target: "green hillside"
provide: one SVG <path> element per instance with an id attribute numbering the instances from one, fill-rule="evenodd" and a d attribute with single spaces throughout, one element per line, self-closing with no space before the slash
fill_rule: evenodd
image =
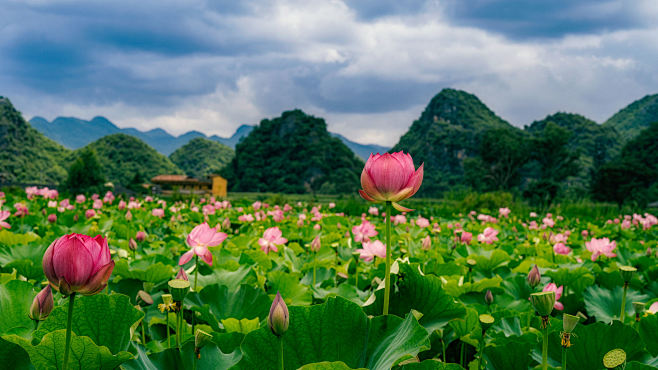
<path id="1" fill-rule="evenodd" d="M 477 156 L 480 150 L 480 139 L 486 131 L 499 129 L 510 130 L 515 133 L 520 131 L 499 117 L 480 101 L 476 96 L 463 91 L 451 89 L 444 89 L 432 99 L 419 118 L 415 120 L 406 134 L 402 136 L 392 151 L 403 151 L 411 153 L 417 166 L 425 162 L 425 179 L 419 193 L 424 196 L 439 196 L 442 192 L 447 191 L 456 186 L 465 185 L 463 161 L 467 158 Z"/>
<path id="2" fill-rule="evenodd" d="M 285 111 L 280 117 L 264 120 L 246 137 L 237 145 L 235 157 L 221 174 L 228 179 L 232 191 L 303 193 L 308 192 L 333 193 L 355 193 L 359 187 L 359 178 L 363 164 L 346 145 L 329 134 L 324 120 L 306 114 L 300 110 Z"/>
<path id="3" fill-rule="evenodd" d="M 604 123 L 604 126 L 608 126 L 614 128 L 619 134 L 623 143 L 635 137 L 643 130 L 649 127 L 650 123 L 658 122 L 658 94 L 653 95 L 648 95 L 632 103 L 615 114 Z"/>
<path id="4" fill-rule="evenodd" d="M 170 160 L 186 173 L 189 177 L 202 178 L 210 174 L 219 173 L 219 171 L 231 161 L 234 156 L 234 151 L 227 146 L 214 141 L 202 138 L 195 138 L 176 150 L 169 156 Z"/>
<path id="5" fill-rule="evenodd" d="M 66 179 L 66 164 L 65 160 L 70 151 L 44 136 L 29 125 L 18 111 L 14 108 L 9 99 L 0 96 L 0 182 L 11 182 L 49 184 L 57 184 Z"/>
<path id="6" fill-rule="evenodd" d="M 105 179 L 115 184 L 128 185 L 137 174 L 147 180 L 159 174 L 182 174 L 181 170 L 166 157 L 155 150 L 139 139 L 126 134 L 113 134 L 101 138 L 74 152 L 72 156 L 71 163 L 81 149 L 87 148 L 94 149 L 96 152 L 100 163 L 103 169 Z"/>

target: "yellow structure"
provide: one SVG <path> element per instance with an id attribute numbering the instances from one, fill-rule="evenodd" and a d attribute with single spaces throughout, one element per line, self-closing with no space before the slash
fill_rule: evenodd
<path id="1" fill-rule="evenodd" d="M 205 181 L 183 175 L 159 175 L 152 178 L 153 188 L 155 192 L 161 193 L 166 195 L 170 195 L 176 192 L 184 194 L 212 195 L 218 197 L 226 197 L 227 193 L 227 180 L 218 175 L 209 175 L 209 181 Z"/>

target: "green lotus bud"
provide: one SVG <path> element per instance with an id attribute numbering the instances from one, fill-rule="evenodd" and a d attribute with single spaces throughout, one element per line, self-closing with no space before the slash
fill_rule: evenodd
<path id="1" fill-rule="evenodd" d="M 527 279 L 528 285 L 532 288 L 536 287 L 541 281 L 541 275 L 536 264 L 535 264 L 528 274 Z"/>
<path id="2" fill-rule="evenodd" d="M 494 317 L 488 314 L 482 314 L 480 315 L 479 316 L 479 321 L 482 328 L 483 332 L 493 325 L 495 320 Z"/>
<path id="3" fill-rule="evenodd" d="M 173 279 L 168 282 L 170 292 L 175 302 L 182 302 L 190 289 L 190 285 L 189 281 L 184 280 L 180 279 Z"/>
<path id="4" fill-rule="evenodd" d="M 549 316 L 553 309 L 555 302 L 555 292 L 549 291 L 545 292 L 532 293 L 530 296 L 531 302 L 536 311 L 540 316 L 545 317 Z"/>
<path id="5" fill-rule="evenodd" d="M 605 354 L 603 359 L 603 363 L 606 368 L 611 369 L 621 365 L 625 363 L 626 359 L 626 354 L 624 350 L 618 348 L 610 351 Z"/>
<path id="6" fill-rule="evenodd" d="M 139 290 L 136 296 L 136 300 L 138 304 L 151 305 L 154 303 L 153 299 L 150 294 L 142 290 Z"/>
<path id="7" fill-rule="evenodd" d="M 569 333 L 573 331 L 580 319 L 580 317 L 571 315 L 567 313 L 563 314 L 563 328 L 564 332 Z"/>
<path id="8" fill-rule="evenodd" d="M 279 292 L 277 292 L 276 296 L 271 306 L 268 318 L 268 324 L 273 334 L 279 337 L 283 335 L 287 330 L 289 325 L 289 314 L 288 309 L 286 305 Z"/>
<path id="9" fill-rule="evenodd" d="M 492 290 L 487 290 L 487 291 L 484 298 L 485 302 L 487 305 L 491 305 L 493 303 L 494 299 L 494 297 L 491 291 Z"/>
<path id="10" fill-rule="evenodd" d="M 619 268 L 622 278 L 623 279 L 625 284 L 628 284 L 632 278 L 635 272 L 637 272 L 637 268 L 630 266 L 620 266 Z"/>

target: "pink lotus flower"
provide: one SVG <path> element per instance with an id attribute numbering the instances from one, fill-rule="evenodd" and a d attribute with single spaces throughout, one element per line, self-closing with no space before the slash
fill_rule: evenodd
<path id="1" fill-rule="evenodd" d="M 238 217 L 238 221 L 245 222 L 253 222 L 254 220 L 254 216 L 250 214 L 243 214 Z"/>
<path id="2" fill-rule="evenodd" d="M 114 195 L 111 191 L 107 191 L 103 199 L 103 202 L 111 204 L 115 200 L 115 196 Z"/>
<path id="3" fill-rule="evenodd" d="M 143 231 L 138 231 L 135 236 L 135 239 L 139 242 L 143 242 L 146 238 L 146 233 Z"/>
<path id="4" fill-rule="evenodd" d="M 0 230 L 2 230 L 4 228 L 9 229 L 11 228 L 10 224 L 4 221 L 5 220 L 11 215 L 11 212 L 9 211 L 0 211 Z"/>
<path id="5" fill-rule="evenodd" d="M 415 220 L 415 222 L 418 227 L 425 228 L 429 226 L 430 224 L 429 220 L 420 216 Z"/>
<path id="6" fill-rule="evenodd" d="M 156 208 L 152 210 L 152 214 L 153 216 L 161 218 L 164 217 L 165 213 L 164 209 L 162 208 Z"/>
<path id="7" fill-rule="evenodd" d="M 394 225 L 405 224 L 407 223 L 407 219 L 406 216 L 402 215 L 394 215 L 396 216 L 392 216 L 391 219 L 394 224 Z"/>
<path id="8" fill-rule="evenodd" d="M 551 291 L 555 292 L 555 301 L 554 308 L 557 310 L 563 310 L 564 308 L 563 304 L 557 301 L 561 298 L 563 291 L 563 286 L 557 287 L 555 283 L 549 283 L 543 288 L 542 292 L 547 292 Z"/>
<path id="9" fill-rule="evenodd" d="M 650 307 L 646 310 L 649 312 L 653 314 L 654 314 L 658 313 L 658 301 L 653 303 L 652 303 Z"/>
<path id="10" fill-rule="evenodd" d="M 55 214 L 49 214 L 47 217 L 47 221 L 50 223 L 55 223 L 57 220 L 57 215 Z"/>
<path id="11" fill-rule="evenodd" d="M 101 209 L 103 205 L 103 202 L 99 199 L 95 199 L 92 206 L 93 209 Z"/>
<path id="12" fill-rule="evenodd" d="M 363 221 L 363 223 L 352 228 L 352 233 L 354 234 L 354 238 L 355 242 L 369 242 L 370 238 L 375 236 L 379 233 L 375 229 L 375 225 L 367 221 Z"/>
<path id="13" fill-rule="evenodd" d="M 571 252 L 571 249 L 563 243 L 561 241 L 553 246 L 553 249 L 556 254 L 567 255 Z"/>
<path id="14" fill-rule="evenodd" d="M 543 228 L 549 227 L 550 228 L 554 227 L 555 223 L 555 222 L 549 215 L 542 220 L 543 224 Z"/>
<path id="15" fill-rule="evenodd" d="M 461 233 L 459 240 L 461 243 L 469 245 L 472 241 L 472 233 L 468 232 L 462 230 Z"/>
<path id="16" fill-rule="evenodd" d="M 378 240 L 370 242 L 364 242 L 362 249 L 355 250 L 360 254 L 360 258 L 367 262 L 373 261 L 374 257 L 385 258 L 386 256 L 386 247 L 381 241 Z"/>
<path id="17" fill-rule="evenodd" d="M 184 253 L 179 260 L 179 265 L 182 266 L 191 260 L 194 255 L 201 257 L 208 265 L 212 266 L 212 255 L 208 248 L 219 245 L 227 238 L 227 234 L 221 232 L 217 232 L 215 228 L 210 228 L 208 224 L 204 222 L 193 229 L 187 236 L 187 243 L 191 248 L 188 252 Z"/>
<path id="18" fill-rule="evenodd" d="M 33 320 L 37 320 L 41 321 L 46 319 L 54 308 L 54 301 L 51 286 L 47 284 L 37 295 L 34 299 L 30 309 L 29 317 Z"/>
<path id="19" fill-rule="evenodd" d="M 189 281 L 189 279 L 186 272 L 183 267 L 180 267 L 180 268 L 176 276 L 176 279 L 185 280 L 185 281 Z"/>
<path id="20" fill-rule="evenodd" d="M 623 222 L 622 220 L 621 227 L 623 229 L 630 229 L 632 224 L 631 225 L 631 221 L 627 219 L 626 218 Z"/>
<path id="21" fill-rule="evenodd" d="M 616 242 L 614 241 L 611 242 L 608 238 L 604 238 L 600 239 L 592 238 L 592 240 L 586 243 L 586 248 L 592 253 L 591 260 L 594 261 L 601 255 L 604 255 L 611 258 L 618 256 L 613 251 L 616 247 Z"/>
<path id="22" fill-rule="evenodd" d="M 413 160 L 410 154 L 405 154 L 401 151 L 393 154 L 386 153 L 383 155 L 378 154 L 374 155 L 371 154 L 365 165 L 361 175 L 361 184 L 363 189 L 358 191 L 365 200 L 376 202 L 387 201 L 391 201 L 396 209 L 400 211 L 410 211 L 412 210 L 401 206 L 397 203 L 412 196 L 417 192 L 421 185 L 423 177 L 423 163 L 416 171 L 414 165 Z"/>
<path id="23" fill-rule="evenodd" d="M 421 245 L 423 250 L 429 250 L 431 246 L 431 239 L 429 235 L 426 236 L 426 237 L 421 240 Z"/>
<path id="24" fill-rule="evenodd" d="M 23 217 L 29 214 L 29 212 L 28 207 L 21 203 L 16 203 L 15 202 L 14 207 L 16 209 L 16 213 L 15 211 L 14 216 L 19 217 Z"/>
<path id="25" fill-rule="evenodd" d="M 277 246 L 285 244 L 288 240 L 282 237 L 282 231 L 277 227 L 272 227 L 267 229 L 264 233 L 263 237 L 258 240 L 258 243 L 263 251 L 267 254 L 272 250 L 278 252 Z"/>
<path id="26" fill-rule="evenodd" d="M 320 234 L 318 234 L 313 240 L 310 244 L 310 247 L 311 251 L 316 252 L 318 252 L 321 248 L 321 243 Z"/>
<path id="27" fill-rule="evenodd" d="M 369 207 L 368 212 L 371 215 L 375 216 L 379 215 L 379 210 L 378 208 L 373 206 L 374 207 Z"/>
<path id="28" fill-rule="evenodd" d="M 99 235 L 94 238 L 81 234 L 68 234 L 54 241 L 45 252 L 42 263 L 44 272 L 52 287 L 56 289 L 66 296 L 76 292 L 86 295 L 98 294 L 105 287 L 114 267 L 114 262 L 111 258 L 107 240 Z"/>
<path id="29" fill-rule="evenodd" d="M 508 217 L 511 212 L 512 211 L 508 208 L 506 207 L 504 208 L 499 208 L 499 216 L 502 217 L 508 218 Z"/>
<path id="30" fill-rule="evenodd" d="M 479 242 L 483 242 L 488 244 L 492 244 L 493 242 L 498 241 L 497 235 L 498 231 L 490 227 L 487 227 L 482 233 L 478 235 L 478 238 L 477 238 Z"/>
<path id="31" fill-rule="evenodd" d="M 82 194 L 80 194 L 76 196 L 76 203 L 84 203 L 86 201 L 86 197 Z"/>
<path id="32" fill-rule="evenodd" d="M 85 213 L 85 217 L 88 219 L 92 218 L 96 216 L 96 211 L 93 209 L 87 209 Z"/>

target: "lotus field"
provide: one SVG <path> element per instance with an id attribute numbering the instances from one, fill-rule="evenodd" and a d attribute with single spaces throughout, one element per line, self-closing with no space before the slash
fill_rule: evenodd
<path id="1" fill-rule="evenodd" d="M 507 208 L 484 211 L 461 210 L 447 217 L 421 208 L 411 211 L 403 203 L 421 187 L 423 171 L 396 154 L 370 157 L 361 178 L 362 214 L 346 214 L 339 204 L 305 201 L 271 205 L 264 201 L 222 200 L 209 197 L 177 201 L 148 196 L 137 198 L 108 194 L 66 198 L 47 188 L 26 188 L 24 193 L 0 193 L 0 368 L 13 369 L 391 369 L 601 369 L 605 368 L 650 369 L 658 367 L 658 219 L 649 213 L 622 215 L 614 219 L 570 218 L 548 213 L 519 214 Z"/>

